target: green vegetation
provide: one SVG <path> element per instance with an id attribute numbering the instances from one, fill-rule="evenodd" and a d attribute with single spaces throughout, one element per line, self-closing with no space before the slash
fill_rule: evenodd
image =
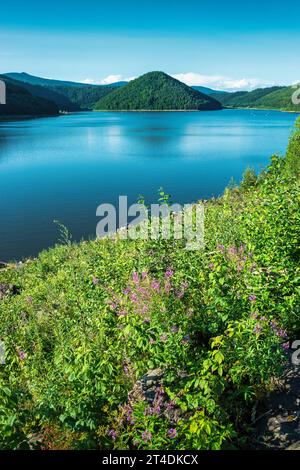
<path id="1" fill-rule="evenodd" d="M 58 115 L 59 110 L 56 104 L 43 97 L 34 96 L 27 90 L 20 83 L 0 75 L 0 79 L 6 83 L 6 97 L 7 101 L 6 105 L 0 105 L 0 116 L 23 115 L 33 116 L 50 115 Z"/>
<path id="2" fill-rule="evenodd" d="M 114 91 L 99 101 L 96 105 L 96 110 L 212 110 L 221 109 L 220 103 L 216 100 L 193 89 L 162 72 L 150 72 L 130 82 L 126 85 Z"/>
<path id="3" fill-rule="evenodd" d="M 246 446 L 250 404 L 269 390 L 272 377 L 278 375 L 285 362 L 289 341 L 299 337 L 300 265 L 300 183 L 294 167 L 300 160 L 300 129 L 292 136 L 286 159 L 274 156 L 268 169 L 257 177 L 249 169 L 240 188 L 227 189 L 222 197 L 205 202 L 205 248 L 198 251 L 185 250 L 182 240 L 141 241 L 105 239 L 72 244 L 68 231 L 62 228 L 62 239 L 65 244 L 41 253 L 38 258 L 0 269 L 0 338 L 5 342 L 6 364 L 0 366 L 0 448 L 97 449 L 215 449 Z M 138 381 L 150 370 L 159 368 L 162 377 L 149 404 Z M 168 202 L 168 197 L 161 192 L 159 199 Z"/>
<path id="4" fill-rule="evenodd" d="M 103 97 L 115 90 L 119 85 L 118 83 L 111 86 L 90 85 L 72 82 L 46 79 L 29 75 L 25 73 L 9 73 L 4 75 L 15 80 L 15 83 L 19 83 L 19 85 L 27 90 L 33 95 L 39 97 L 44 98 L 53 102 L 57 105 L 60 111 L 76 111 L 93 109 L 96 103 Z"/>
<path id="5" fill-rule="evenodd" d="M 274 87 L 258 89 L 249 92 L 243 91 L 234 93 L 214 94 L 210 95 L 216 98 L 226 107 L 246 107 L 251 108 L 274 109 L 299 112 L 300 110 L 300 105 L 296 105 L 292 103 L 292 96 L 295 91 L 295 89 L 291 87 L 280 87 L 276 86 Z"/>

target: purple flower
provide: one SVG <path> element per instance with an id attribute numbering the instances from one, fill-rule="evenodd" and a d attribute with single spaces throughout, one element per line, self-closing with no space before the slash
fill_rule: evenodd
<path id="1" fill-rule="evenodd" d="M 190 335 L 185 335 L 181 342 L 182 344 L 186 344 L 190 342 Z"/>
<path id="2" fill-rule="evenodd" d="M 286 330 L 282 329 L 278 329 L 276 332 L 277 336 L 283 338 L 283 339 L 287 337 L 288 336 Z"/>
<path id="3" fill-rule="evenodd" d="M 256 312 L 254 312 L 250 314 L 250 317 L 254 319 L 257 319 L 258 315 L 258 313 Z"/>
<path id="4" fill-rule="evenodd" d="M 137 296 L 134 292 L 132 295 L 131 293 L 130 300 L 133 302 L 137 302 Z"/>
<path id="5" fill-rule="evenodd" d="M 18 353 L 19 358 L 22 362 L 23 361 L 26 359 L 27 355 L 25 351 L 21 350 L 19 350 Z"/>
<path id="6" fill-rule="evenodd" d="M 117 316 L 120 317 L 122 317 L 126 315 L 126 312 L 124 310 L 120 310 L 122 311 L 117 312 Z"/>
<path id="7" fill-rule="evenodd" d="M 289 349 L 289 342 L 285 342 L 287 343 L 283 343 L 281 346 L 284 351 L 290 350 Z"/>
<path id="8" fill-rule="evenodd" d="M 235 246 L 232 246 L 228 248 L 228 254 L 231 255 L 235 255 L 237 254 L 237 250 Z"/>
<path id="9" fill-rule="evenodd" d="M 92 280 L 93 284 L 96 285 L 99 283 L 99 279 L 98 278 L 94 276 Z"/>
<path id="10" fill-rule="evenodd" d="M 164 342 L 166 342 L 168 338 L 167 334 L 165 333 L 164 333 L 160 336 L 160 340 Z"/>
<path id="11" fill-rule="evenodd" d="M 249 301 L 251 302 L 255 302 L 257 298 L 256 296 L 252 294 L 252 295 L 249 296 Z"/>
<path id="12" fill-rule="evenodd" d="M 152 435 L 150 431 L 147 430 L 143 432 L 141 437 L 144 442 L 147 442 L 151 440 L 152 439 Z"/>
<path id="13" fill-rule="evenodd" d="M 147 305 L 143 305 L 141 313 L 142 311 L 143 314 L 148 312 L 149 309 Z"/>
<path id="14" fill-rule="evenodd" d="M 123 294 L 127 295 L 130 291 L 130 288 L 127 288 L 123 290 Z"/>
<path id="15" fill-rule="evenodd" d="M 137 272 L 134 272 L 132 276 L 133 282 L 136 284 L 140 283 L 139 282 L 139 277 Z"/>
<path id="16" fill-rule="evenodd" d="M 110 438 L 111 436 L 111 439 L 115 441 L 117 437 L 117 432 L 115 430 L 111 429 L 107 431 L 107 433 Z"/>
<path id="17" fill-rule="evenodd" d="M 168 431 L 168 433 L 167 433 L 169 438 L 172 439 L 176 438 L 177 434 L 177 433 L 176 429 L 172 428 L 171 427 Z"/>
<path id="18" fill-rule="evenodd" d="M 262 331 L 262 327 L 258 324 L 254 327 L 253 332 L 258 334 Z"/>
<path id="19" fill-rule="evenodd" d="M 158 281 L 154 280 L 151 285 L 154 290 L 159 290 L 160 287 L 160 283 Z"/>
<path id="20" fill-rule="evenodd" d="M 172 277 L 174 273 L 173 270 L 170 269 L 166 271 L 165 276 L 167 278 L 168 278 Z"/>
<path id="21" fill-rule="evenodd" d="M 170 292 L 172 287 L 170 282 L 166 282 L 165 285 L 165 291 L 168 295 Z"/>
<path id="22" fill-rule="evenodd" d="M 156 343 L 156 341 L 152 338 L 150 338 L 149 342 L 151 345 Z"/>
<path id="23" fill-rule="evenodd" d="M 141 273 L 142 277 L 143 280 L 147 278 L 147 272 L 143 272 Z"/>
<path id="24" fill-rule="evenodd" d="M 218 250 L 222 252 L 224 252 L 225 247 L 223 246 L 225 245 L 219 244 L 218 243 L 217 248 Z"/>
<path id="25" fill-rule="evenodd" d="M 215 265 L 213 264 L 215 263 L 210 263 L 209 265 L 209 269 L 214 270 Z"/>
<path id="26" fill-rule="evenodd" d="M 177 333 L 179 330 L 178 326 L 175 325 L 171 327 L 171 332 L 173 333 Z"/>

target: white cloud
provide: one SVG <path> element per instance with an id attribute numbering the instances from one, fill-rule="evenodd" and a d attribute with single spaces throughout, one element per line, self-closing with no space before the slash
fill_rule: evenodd
<path id="1" fill-rule="evenodd" d="M 119 74 L 114 75 L 112 74 L 113 75 L 108 75 L 108 76 L 100 80 L 90 79 L 91 78 L 87 78 L 81 83 L 100 85 L 107 85 L 122 81 L 126 81 L 127 82 L 135 79 L 137 77 L 124 77 L 123 75 Z"/>
<path id="2" fill-rule="evenodd" d="M 203 86 L 219 90 L 229 91 L 252 90 L 261 87 L 265 87 L 275 85 L 271 82 L 267 82 L 254 78 L 248 78 L 234 79 L 226 76 L 218 75 L 206 75 L 191 72 L 187 73 L 180 73 L 171 75 L 175 78 L 190 86 Z M 111 74 L 102 79 L 98 80 L 87 78 L 82 82 L 89 84 L 107 85 L 122 81 L 126 81 L 127 82 L 135 79 L 137 77 L 126 77 L 120 74 Z"/>
<path id="3" fill-rule="evenodd" d="M 190 86 L 204 86 L 219 90 L 229 91 L 250 90 L 260 87 L 272 86 L 273 83 L 264 82 L 258 79 L 252 78 L 233 79 L 229 77 L 225 76 L 213 75 L 203 75 L 191 72 L 185 73 L 174 74 L 173 77 L 185 83 Z"/>

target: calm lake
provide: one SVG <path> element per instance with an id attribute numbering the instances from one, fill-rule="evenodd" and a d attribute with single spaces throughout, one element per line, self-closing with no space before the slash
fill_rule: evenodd
<path id="1" fill-rule="evenodd" d="M 274 153 L 284 153 L 290 133 L 297 115 L 272 111 L 238 110 L 224 110 L 211 112 L 173 112 L 107 113 L 85 112 L 57 117 L 9 122 L 0 122 L 0 260 L 22 259 L 27 256 L 35 255 L 42 249 L 54 245 L 59 238 L 58 229 L 53 220 L 58 219 L 68 227 L 76 240 L 94 236 L 97 222 L 96 209 L 100 203 L 117 204 L 119 195 L 127 195 L 129 203 L 136 202 L 139 194 L 143 194 L 148 202 L 157 202 L 157 190 L 161 186 L 172 195 L 172 202 L 183 203 L 220 195 L 232 177 L 238 182 L 247 166 L 260 170 L 268 164 L 270 156 Z"/>

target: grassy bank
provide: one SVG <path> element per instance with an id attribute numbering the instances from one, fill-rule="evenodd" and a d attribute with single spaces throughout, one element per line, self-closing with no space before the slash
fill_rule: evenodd
<path id="1" fill-rule="evenodd" d="M 246 446 L 248 411 L 250 404 L 269 389 L 272 377 L 278 375 L 285 363 L 289 341 L 300 336 L 299 302 L 300 298 L 300 205 L 299 186 L 300 130 L 291 138 L 286 158 L 273 157 L 269 168 L 258 177 L 248 170 L 240 187 L 227 189 L 222 198 L 205 202 L 205 249 L 197 251 L 183 250 L 183 241 L 122 241 L 102 240 L 62 245 L 43 253 L 36 259 L 0 270 L 0 337 L 5 343 L 6 363 L 0 367 L 0 448 L 87 449 L 144 449 L 215 449 Z M 151 371 L 156 370 L 154 380 L 148 380 Z"/>

